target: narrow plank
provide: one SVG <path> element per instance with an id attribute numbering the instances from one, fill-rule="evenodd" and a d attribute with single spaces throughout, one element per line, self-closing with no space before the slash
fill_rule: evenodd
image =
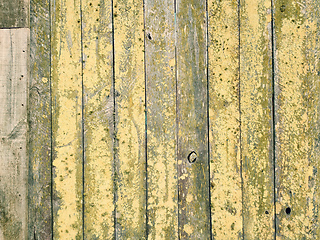
<path id="1" fill-rule="evenodd" d="M 242 235 L 242 192 L 240 146 L 240 123 L 239 100 L 239 25 L 238 2 L 233 0 L 222 1 L 208 0 L 209 26 L 209 87 L 210 97 L 209 101 L 210 151 L 211 196 L 212 228 L 213 237 L 216 239 L 240 239 Z"/>
<path id="2" fill-rule="evenodd" d="M 30 0 L 1 0 L 0 3 L 0 28 L 24 28 L 29 27 L 29 10 Z"/>
<path id="3" fill-rule="evenodd" d="M 319 207 L 320 201 L 319 197 L 320 169 L 319 159 L 320 155 L 319 148 L 319 137 L 320 133 L 319 118 L 319 100 L 320 83 L 319 72 L 320 28 L 319 23 L 320 17 L 320 2 L 315 0 L 305 1 L 292 0 L 288 1 L 276 0 L 275 5 L 275 43 L 276 82 L 277 130 L 277 147 L 276 151 L 277 163 L 276 181 L 277 187 L 277 239 L 320 239 L 319 216 Z"/>
<path id="4" fill-rule="evenodd" d="M 82 239 L 82 193 L 83 187 L 82 174 L 83 176 L 82 167 L 82 85 L 81 30 L 80 5 L 80 0 L 73 1 L 69 0 L 56 1 L 54 0 L 51 7 L 52 19 L 52 31 L 51 35 L 52 53 L 52 106 L 53 170 L 53 197 L 55 201 L 53 217 L 54 222 L 53 231 L 53 235 L 55 239 Z"/>
<path id="5" fill-rule="evenodd" d="M 84 96 L 84 133 L 85 169 L 84 178 L 85 190 L 84 207 L 85 211 L 84 220 L 84 233 L 85 239 L 112 239 L 114 232 L 114 220 L 113 216 L 114 206 L 113 201 L 114 197 L 113 190 L 113 114 L 114 104 L 112 86 L 113 65 L 112 36 L 112 18 L 111 14 L 112 6 L 111 1 L 89 0 L 82 0 L 83 30 L 83 55 L 84 59 L 83 72 Z"/>
<path id="6" fill-rule="evenodd" d="M 211 228 L 210 223 L 209 173 L 208 144 L 207 91 L 207 68 L 206 39 L 207 35 L 206 10 L 206 0 L 178 0 L 176 8 L 177 13 L 176 26 L 177 72 L 177 129 L 178 134 L 177 153 L 178 163 L 179 215 L 179 235 L 180 239 L 210 239 Z"/>
<path id="7" fill-rule="evenodd" d="M 27 186 L 28 181 L 27 176 L 28 159 L 27 158 L 27 98 L 29 75 L 28 63 L 29 49 L 29 29 L 25 29 L 0 30 L 0 233 L 1 239 L 27 239 L 27 218 L 28 214 L 27 195 Z"/>
<path id="8" fill-rule="evenodd" d="M 30 76 L 28 117 L 29 131 L 28 138 L 29 176 L 29 196 L 28 239 L 51 239 L 52 232 L 51 185 L 51 117 L 50 74 L 50 33 L 49 0 L 32 0 L 30 8 L 30 19 L 31 23 L 30 36 L 30 47 L 31 51 L 30 58 Z"/>
<path id="9" fill-rule="evenodd" d="M 273 134 L 272 125 L 273 121 L 272 106 L 272 56 L 271 41 L 272 37 L 271 33 L 271 0 L 241 0 L 240 5 L 240 87 L 241 98 L 240 102 L 241 114 L 241 157 L 243 166 L 242 170 L 243 182 L 243 217 L 244 239 L 274 239 L 275 232 L 274 225 L 274 180 L 273 176 L 274 172 L 273 153 Z"/>
<path id="10" fill-rule="evenodd" d="M 113 4 L 114 24 L 114 36 L 115 92 L 115 145 L 116 149 L 115 158 L 116 204 L 116 239 L 146 239 L 146 181 L 145 130 L 145 82 L 144 59 L 144 20 L 143 1 L 127 0 L 114 0 Z"/>
<path id="11" fill-rule="evenodd" d="M 176 145 L 176 92 L 175 69 L 175 53 L 174 0 L 169 0 L 163 1 L 159 0 L 145 1 L 146 50 L 147 112 L 147 159 L 148 166 L 147 170 L 148 174 L 148 235 L 150 239 L 178 239 L 178 206 Z"/>

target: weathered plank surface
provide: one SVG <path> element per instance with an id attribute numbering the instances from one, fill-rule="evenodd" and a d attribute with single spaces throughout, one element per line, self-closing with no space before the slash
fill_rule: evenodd
<path id="1" fill-rule="evenodd" d="M 277 202 L 276 206 L 277 218 L 277 239 L 320 239 L 319 211 L 320 200 L 319 195 L 319 174 L 320 168 L 319 159 L 320 155 L 319 144 L 320 127 L 319 122 L 319 98 L 320 84 L 319 71 L 320 29 L 319 25 L 320 15 L 320 4 L 318 0 L 303 1 L 289 0 L 291 1 L 275 0 L 275 46 L 276 88 L 277 126 L 276 133 L 277 147 L 276 151 L 277 163 L 276 181 L 277 185 Z"/>
<path id="2" fill-rule="evenodd" d="M 208 53 L 209 55 L 209 99 L 210 153 L 211 195 L 212 231 L 214 239 L 239 239 L 242 235 L 242 190 L 240 152 L 240 123 L 239 100 L 239 25 L 238 2 L 233 0 L 223 1 L 210 0 L 208 3 L 209 25 Z"/>
<path id="3" fill-rule="evenodd" d="M 30 0 L 1 0 L 0 3 L 0 28 L 24 28 L 29 27 L 29 10 Z"/>
<path id="4" fill-rule="evenodd" d="M 114 220 L 113 213 L 114 209 L 113 178 L 113 117 L 114 101 L 112 88 L 113 80 L 113 75 L 112 34 L 111 1 L 90 0 L 82 0 L 82 21 L 83 31 L 82 35 L 83 59 L 84 111 L 84 146 L 85 156 L 84 161 L 85 165 L 84 182 L 85 186 L 84 207 L 85 211 L 84 216 L 84 239 L 112 239 L 114 232 Z"/>
<path id="5" fill-rule="evenodd" d="M 27 152 L 27 98 L 29 74 L 28 70 L 29 40 L 29 29 L 14 29 L 10 30 L 0 30 L 0 238 L 5 240 L 8 239 L 27 239 L 27 218 L 28 214 L 27 197 L 27 169 L 28 165 Z"/>
<path id="6" fill-rule="evenodd" d="M 146 48 L 146 87 L 147 101 L 147 133 L 148 193 L 148 233 L 150 239 L 178 239 L 178 206 L 176 144 L 176 95 L 175 66 L 175 43 L 174 0 L 153 0 L 145 2 Z"/>
<path id="7" fill-rule="evenodd" d="M 241 0 L 240 5 L 240 83 L 241 133 L 241 152 L 243 184 L 243 219 L 244 239 L 274 239 L 275 232 L 274 225 L 274 208 L 273 147 L 273 133 L 272 128 L 273 124 L 272 105 L 272 58 L 271 41 L 272 37 L 271 20 L 271 0 L 265 0 L 255 1 L 253 0 Z"/>
<path id="8" fill-rule="evenodd" d="M 29 177 L 29 198 L 28 239 L 51 239 L 52 231 L 51 187 L 51 111 L 50 78 L 50 60 L 51 56 L 50 47 L 50 31 L 49 0 L 31 0 L 30 16 L 31 25 L 30 34 L 30 47 L 31 51 L 30 58 L 30 78 L 29 91 L 28 118 L 29 130 L 28 138 Z"/>
<path id="9" fill-rule="evenodd" d="M 144 20 L 143 1 L 125 0 L 114 0 L 113 4 L 114 32 L 115 96 L 115 156 L 116 206 L 116 239 L 146 239 L 146 181 L 145 118 L 145 82 L 144 59 Z"/>
<path id="10" fill-rule="evenodd" d="M 58 2 L 54 0 L 51 7 L 52 19 L 52 34 L 51 38 L 52 52 L 52 81 L 52 118 L 53 156 L 53 198 L 55 202 L 53 207 L 54 213 L 53 218 L 54 222 L 53 231 L 53 235 L 55 239 L 82 239 L 83 233 L 82 229 L 83 221 L 82 215 L 83 175 L 82 124 L 82 68 L 81 45 L 81 28 L 80 1 L 63 0 Z"/>
<path id="11" fill-rule="evenodd" d="M 179 228 L 179 233 L 180 239 L 209 239 L 211 231 L 210 222 L 209 169 L 208 148 L 207 91 L 207 68 L 206 39 L 207 35 L 206 22 L 206 1 L 190 0 L 186 1 L 178 0 L 176 4 L 176 21 L 177 77 L 177 125 L 178 139 L 177 146 L 178 176 Z"/>

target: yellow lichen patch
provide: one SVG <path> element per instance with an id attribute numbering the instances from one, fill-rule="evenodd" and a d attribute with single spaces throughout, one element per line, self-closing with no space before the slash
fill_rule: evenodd
<path id="1" fill-rule="evenodd" d="M 319 239 L 318 214 L 317 210 L 319 203 L 317 186 L 318 182 L 319 153 L 317 149 L 320 130 L 319 129 L 319 60 L 318 56 L 319 46 L 318 40 L 319 30 L 317 23 L 319 19 L 318 9 L 320 4 L 316 1 L 311 1 L 301 4 L 297 1 L 277 1 L 275 6 L 276 40 L 277 93 L 276 98 L 278 111 L 277 134 L 277 164 L 278 169 L 277 174 L 278 190 L 277 207 L 279 231 L 278 230 L 279 239 Z"/>
<path id="2" fill-rule="evenodd" d="M 100 0 L 82 0 L 82 19 L 83 23 L 82 42 L 84 59 L 83 64 L 84 105 L 84 112 L 85 170 L 84 175 L 85 179 L 84 216 L 84 234 L 87 239 L 111 239 L 114 235 L 114 218 L 113 213 L 114 209 L 113 168 L 113 99 L 112 84 L 113 80 L 112 73 L 112 29 L 108 28 L 111 23 L 111 1 L 105 1 L 102 5 Z"/>
<path id="3" fill-rule="evenodd" d="M 270 18 L 266 17 L 271 13 L 271 0 L 250 1 L 241 1 L 240 18 L 240 86 L 241 95 L 240 97 L 241 121 L 241 145 L 243 185 L 243 217 L 244 239 L 270 239 L 274 237 L 274 187 L 273 172 L 274 166 L 273 161 L 272 106 L 272 51 L 271 47 L 272 33 Z"/>
<path id="4" fill-rule="evenodd" d="M 116 228 L 117 238 L 130 239 L 144 239 L 146 234 L 145 230 L 146 222 L 146 192 L 145 188 L 146 184 L 145 164 L 146 160 L 145 151 L 145 93 L 144 50 L 144 36 L 143 1 L 137 1 L 129 0 L 121 1 L 117 0 L 113 2 L 115 57 L 115 86 L 116 110 L 115 114 L 116 126 L 115 132 L 116 138 L 116 170 L 115 174 L 117 187 L 116 198 L 116 213 L 120 215 L 117 219 Z"/>
<path id="5" fill-rule="evenodd" d="M 237 239 L 242 233 L 242 201 L 240 163 L 240 146 L 239 91 L 239 58 L 238 13 L 238 6 L 236 1 L 208 1 L 209 13 L 209 80 L 210 104 L 209 108 L 210 132 L 210 143 L 211 197 L 212 229 L 213 235 L 215 239 Z"/>
<path id="6" fill-rule="evenodd" d="M 56 200 L 53 219 L 54 223 L 54 239 L 82 239 L 82 147 L 81 135 L 82 105 L 81 66 L 81 50 L 80 3 L 76 1 L 67 1 L 55 2 L 52 15 L 52 47 L 53 51 L 52 68 L 52 83 L 53 121 L 52 125 L 53 137 L 53 151 L 54 195 Z"/>

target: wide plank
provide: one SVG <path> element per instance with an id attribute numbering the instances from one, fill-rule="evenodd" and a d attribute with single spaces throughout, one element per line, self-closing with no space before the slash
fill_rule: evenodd
<path id="1" fill-rule="evenodd" d="M 276 74 L 275 89 L 276 111 L 277 115 L 276 122 L 276 157 L 277 169 L 276 174 L 277 202 L 276 206 L 277 218 L 277 239 L 320 239 L 319 215 L 320 195 L 319 189 L 320 177 L 320 165 L 319 161 L 320 155 L 319 147 L 320 125 L 319 104 L 320 80 L 319 73 L 320 65 L 319 61 L 320 39 L 320 3 L 316 0 L 304 1 L 290 0 L 286 1 L 276 0 L 274 8 L 275 16 L 275 52 L 275 66 Z"/>
<path id="2" fill-rule="evenodd" d="M 51 52 L 50 39 L 50 18 L 49 14 L 50 10 L 49 0 L 31 0 L 30 13 L 31 28 L 30 33 L 30 76 L 28 118 L 29 130 L 28 135 L 29 181 L 29 215 L 28 220 L 29 228 L 28 239 L 51 239 L 52 233 L 52 202 L 51 154 L 51 106 L 50 75 Z"/>
<path id="3" fill-rule="evenodd" d="M 240 143 L 239 78 L 239 21 L 238 2 L 233 0 L 220 1 L 210 0 L 208 3 L 208 11 L 209 21 L 208 31 L 209 77 L 209 119 L 210 159 L 210 170 L 211 182 L 210 182 L 211 194 L 212 231 L 214 239 L 241 239 L 243 226 L 242 215 L 242 185 L 241 172 Z"/>
<path id="4" fill-rule="evenodd" d="M 147 102 L 147 162 L 148 166 L 147 170 L 148 180 L 148 235 L 150 239 L 178 239 L 178 206 L 176 144 L 176 95 L 175 66 L 175 37 L 174 0 L 152 0 L 145 2 L 146 52 L 146 94 Z"/>
<path id="5" fill-rule="evenodd" d="M 52 97 L 52 112 L 53 164 L 53 197 L 54 201 L 53 210 L 53 235 L 54 239 L 83 239 L 83 168 L 83 145 L 82 138 L 83 134 L 82 123 L 82 65 L 81 42 L 81 24 L 80 1 L 66 0 L 52 0 L 51 15 L 52 28 L 51 37 L 52 58 L 51 69 L 52 75 L 51 79 Z"/>
<path id="6" fill-rule="evenodd" d="M 0 30 L 0 239 L 8 240 L 11 239 L 27 239 L 27 222 L 28 212 L 27 191 L 28 185 L 27 170 L 28 166 L 27 149 L 27 101 L 29 74 L 28 62 L 29 50 L 29 29 L 24 28 L 20 29 Z"/>
<path id="7" fill-rule="evenodd" d="M 208 121 L 207 64 L 207 28 L 206 1 L 202 0 L 176 0 L 176 49 L 177 63 L 176 75 L 177 87 L 177 140 L 178 179 L 179 239 L 211 239 L 210 210 L 209 177 Z"/>
<path id="8" fill-rule="evenodd" d="M 112 8 L 111 1 L 89 0 L 82 0 L 82 37 L 83 59 L 84 116 L 84 164 L 85 162 L 84 175 L 84 236 L 85 239 L 111 239 L 114 235 L 114 219 L 113 215 L 114 207 L 113 162 L 113 110 L 114 112 L 113 77 L 112 20 L 111 12 Z"/>
<path id="9" fill-rule="evenodd" d="M 146 239 L 146 141 L 145 134 L 146 130 L 145 123 L 145 81 L 144 58 L 144 12 L 142 0 L 113 0 L 113 6 L 114 28 L 114 74 L 115 88 L 114 90 L 115 98 L 115 182 L 116 186 L 115 191 L 115 202 L 116 231 L 115 235 L 116 239 Z"/>
<path id="10" fill-rule="evenodd" d="M 25 28 L 29 27 L 30 12 L 29 14 L 29 12 L 30 0 L 0 0 L 0 29 L 3 28 Z"/>

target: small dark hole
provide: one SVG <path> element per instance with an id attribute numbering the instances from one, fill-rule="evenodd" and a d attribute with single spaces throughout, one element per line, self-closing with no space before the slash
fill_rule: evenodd
<path id="1" fill-rule="evenodd" d="M 285 211 L 287 212 L 285 213 L 289 215 L 291 212 L 291 208 L 289 207 L 287 207 Z"/>
<path id="2" fill-rule="evenodd" d="M 283 12 L 285 11 L 285 5 L 283 5 L 280 7 L 280 11 Z"/>
<path id="3" fill-rule="evenodd" d="M 23 75 L 20 76 L 23 77 Z"/>
<path id="4" fill-rule="evenodd" d="M 269 212 L 267 211 L 265 211 L 265 214 L 269 214 Z"/>
<path id="5" fill-rule="evenodd" d="M 147 37 L 149 40 L 152 40 L 151 34 L 149 33 L 148 32 Z"/>
<path id="6" fill-rule="evenodd" d="M 24 104 L 21 105 L 24 106 Z"/>

